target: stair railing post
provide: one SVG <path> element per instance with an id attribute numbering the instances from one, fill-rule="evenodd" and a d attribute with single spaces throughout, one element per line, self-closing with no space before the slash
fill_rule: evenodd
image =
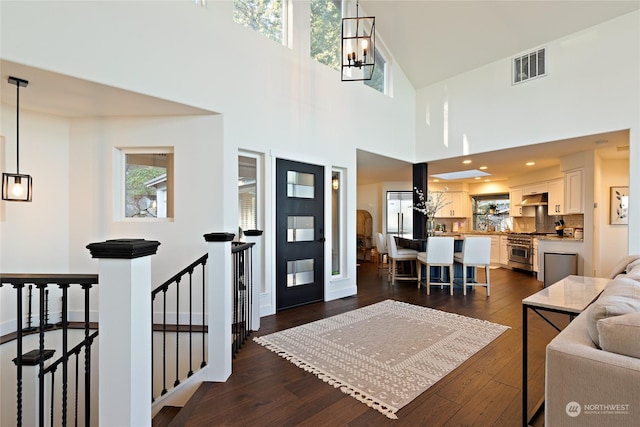
<path id="1" fill-rule="evenodd" d="M 151 335 L 152 331 L 151 294 L 151 255 L 155 255 L 160 242 L 141 239 L 117 239 L 87 245 L 93 258 L 99 258 L 99 331 L 99 426 L 131 426 L 150 427 L 152 423 L 151 396 Z"/>
<path id="2" fill-rule="evenodd" d="M 233 233 L 206 233 L 204 237 L 208 244 L 207 292 L 206 299 L 207 303 L 208 335 L 208 370 L 206 375 L 208 381 L 225 382 L 231 374 L 232 368 L 232 307 L 233 303 L 232 294 L 233 283 L 231 242 L 234 237 Z"/>
<path id="3" fill-rule="evenodd" d="M 254 243 L 252 250 L 252 276 L 251 280 L 252 286 L 252 296 L 251 319 L 250 323 L 252 331 L 258 331 L 260 327 L 260 314 L 261 298 L 260 300 L 261 289 L 264 282 L 264 275 L 262 259 L 263 259 L 263 230 L 246 230 L 244 233 L 247 243 Z"/>

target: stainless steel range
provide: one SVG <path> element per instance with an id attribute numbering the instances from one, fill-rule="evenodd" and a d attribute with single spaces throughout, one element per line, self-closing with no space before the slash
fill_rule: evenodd
<path id="1" fill-rule="evenodd" d="M 508 264 L 511 268 L 516 268 L 528 271 L 533 271 L 533 236 L 529 234 L 519 234 L 511 234 L 507 236 Z"/>

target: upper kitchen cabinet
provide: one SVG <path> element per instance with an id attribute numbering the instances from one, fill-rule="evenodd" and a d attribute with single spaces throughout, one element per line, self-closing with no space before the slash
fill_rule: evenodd
<path id="1" fill-rule="evenodd" d="M 555 180 L 548 182 L 548 215 L 560 215 L 564 214 L 565 204 L 564 194 L 565 196 L 564 188 L 565 184 L 564 179 L 560 178 Z"/>
<path id="2" fill-rule="evenodd" d="M 438 211 L 435 216 L 437 218 L 466 218 L 470 216 L 471 212 L 470 200 L 467 192 L 452 192 L 448 192 L 444 194 L 443 199 L 446 203 L 451 202 Z"/>
<path id="3" fill-rule="evenodd" d="M 583 169 L 575 169 L 565 173 L 564 181 L 565 189 L 565 195 L 564 199 L 566 204 L 565 214 L 575 214 L 584 213 L 584 202 L 583 173 Z"/>
<path id="4" fill-rule="evenodd" d="M 509 197 L 510 205 L 510 216 L 515 217 L 531 217 L 535 216 L 535 209 L 532 207 L 526 207 L 520 206 L 523 198 L 524 191 L 523 187 L 515 187 L 510 189 Z"/>

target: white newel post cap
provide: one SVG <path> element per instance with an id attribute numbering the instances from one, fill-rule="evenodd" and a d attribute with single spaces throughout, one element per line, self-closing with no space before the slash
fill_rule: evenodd
<path id="1" fill-rule="evenodd" d="M 152 418 L 151 401 L 152 397 L 151 358 L 152 311 L 151 306 L 151 256 L 156 253 L 160 242 L 141 239 L 117 239 L 86 245 L 93 258 L 99 258 L 99 387 L 99 425 L 110 426 L 122 425 L 150 427 Z"/>

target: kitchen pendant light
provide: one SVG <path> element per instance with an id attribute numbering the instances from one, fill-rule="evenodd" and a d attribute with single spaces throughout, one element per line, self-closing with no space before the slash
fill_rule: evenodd
<path id="1" fill-rule="evenodd" d="M 356 18 L 342 18 L 342 25 L 341 64 L 341 81 L 356 81 L 371 80 L 373 75 L 375 64 L 375 17 L 359 17 L 358 10 L 360 2 L 356 2 Z"/>
<path id="2" fill-rule="evenodd" d="M 16 106 L 16 173 L 2 173 L 2 200 L 11 201 L 32 202 L 32 178 L 30 175 L 20 174 L 19 165 L 19 99 L 20 87 L 27 87 L 29 81 L 11 76 L 7 79 L 9 83 L 15 85 L 17 89 Z"/>

